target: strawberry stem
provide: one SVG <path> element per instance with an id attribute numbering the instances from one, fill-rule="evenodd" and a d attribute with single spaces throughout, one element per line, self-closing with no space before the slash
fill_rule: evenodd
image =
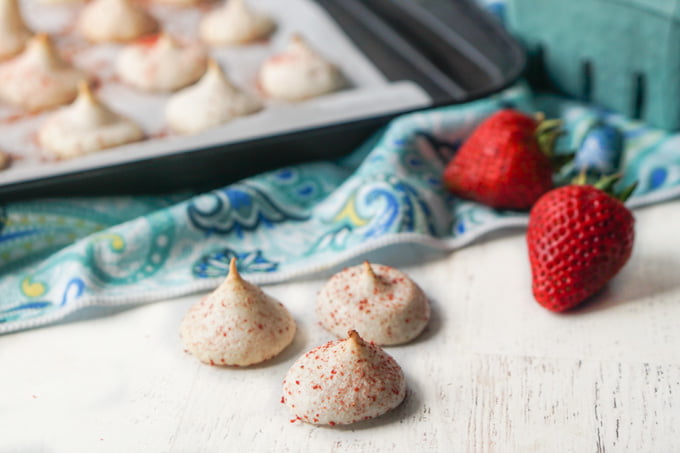
<path id="1" fill-rule="evenodd" d="M 588 183 L 587 171 L 583 170 L 579 172 L 579 174 L 575 177 L 574 177 L 572 181 L 571 181 L 573 185 L 587 185 Z"/>

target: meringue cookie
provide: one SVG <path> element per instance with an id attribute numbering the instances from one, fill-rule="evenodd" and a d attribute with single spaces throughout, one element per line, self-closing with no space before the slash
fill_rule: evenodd
<path id="1" fill-rule="evenodd" d="M 350 331 L 347 339 L 333 341 L 313 349 L 298 359 L 289 370 L 283 382 L 284 395 L 281 401 L 286 404 L 297 419 L 308 423 L 329 425 L 348 424 L 377 417 L 397 407 L 406 397 L 406 381 L 402 370 L 395 360 L 378 346 L 364 341 L 356 331 Z"/>
<path id="2" fill-rule="evenodd" d="M 121 51 L 116 61 L 116 72 L 125 83 L 142 90 L 149 91 L 173 91 L 191 84 L 198 80 L 205 73 L 207 57 L 205 50 L 201 47 L 196 45 L 182 46 L 167 34 L 163 33 L 153 40 L 146 40 L 128 46 Z"/>
<path id="3" fill-rule="evenodd" d="M 188 7 L 198 5 L 212 0 L 153 0 L 155 3 L 166 4 L 179 7 Z"/>
<path id="4" fill-rule="evenodd" d="M 210 60 L 205 74 L 198 83 L 182 90 L 172 96 L 166 105 L 165 114 L 169 126 L 176 132 L 184 134 L 196 133 L 227 122 L 236 117 L 254 113 L 262 109 L 262 103 L 256 98 L 240 90 L 229 81 L 220 67 L 214 60 Z"/>
<path id="5" fill-rule="evenodd" d="M 345 84 L 344 79 L 338 67 L 327 61 L 311 48 L 304 39 L 297 35 L 292 38 L 287 50 L 283 53 L 269 58 L 263 65 L 260 71 L 259 78 L 260 87 L 269 97 L 289 101 L 299 101 L 331 92 L 339 89 Z"/>
<path id="6" fill-rule="evenodd" d="M 11 162 L 11 156 L 7 153 L 3 151 L 0 150 L 0 171 L 4 170 L 10 166 Z"/>
<path id="7" fill-rule="evenodd" d="M 140 140 L 145 136 L 142 129 L 134 122 L 112 111 L 93 96 L 87 83 L 81 82 L 78 98 L 70 105 L 54 113 L 43 125 L 38 132 L 38 140 L 43 147 L 61 158 L 70 158 L 107 148 L 121 145 Z"/>
<path id="8" fill-rule="evenodd" d="M 65 61 L 59 56 L 47 34 L 39 34 L 29 42 L 24 52 L 0 67 L 0 98 L 9 103 L 23 107 L 30 111 L 35 111 L 52 108 L 72 101 L 77 95 L 79 81 L 87 78 L 86 74 Z"/>
<path id="9" fill-rule="evenodd" d="M 317 299 L 316 311 L 323 327 L 340 337 L 349 329 L 356 329 L 363 338 L 380 345 L 393 345 L 407 342 L 417 337 L 424 329 L 429 321 L 430 313 L 429 301 L 422 290 L 405 274 L 391 267 L 364 262 L 363 265 L 348 268 L 334 275 L 321 290 Z"/>
<path id="10" fill-rule="evenodd" d="M 274 21 L 269 17 L 250 8 L 244 0 L 227 0 L 225 5 L 206 15 L 199 25 L 199 34 L 202 40 L 211 45 L 224 45 L 245 44 L 268 36 L 273 30 L 275 26 Z"/>
<path id="11" fill-rule="evenodd" d="M 79 31 L 89 40 L 93 42 L 127 42 L 156 31 L 158 27 L 158 23 L 145 9 L 129 0 L 94 0 L 83 9 L 78 20 Z"/>
<path id="12" fill-rule="evenodd" d="M 21 52 L 31 37 L 32 33 L 23 20 L 17 0 L 0 0 L 0 61 L 9 58 Z"/>
<path id="13" fill-rule="evenodd" d="M 296 327 L 294 320 L 284 306 L 275 299 L 267 295 L 258 287 L 242 279 L 237 270 L 236 260 L 232 259 L 228 276 L 218 288 L 189 309 L 180 326 L 180 336 L 187 350 L 202 362 L 212 365 L 246 366 L 262 362 L 277 355 L 291 343 L 295 335 Z"/>
<path id="14" fill-rule="evenodd" d="M 72 5 L 76 4 L 83 3 L 88 0 L 39 0 L 39 3 L 53 5 L 61 5 L 59 4 L 68 5 Z"/>

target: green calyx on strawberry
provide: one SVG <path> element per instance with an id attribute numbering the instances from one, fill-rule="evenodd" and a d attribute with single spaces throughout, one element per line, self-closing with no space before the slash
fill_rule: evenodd
<path id="1" fill-rule="evenodd" d="M 564 163 L 564 157 L 554 154 L 554 145 L 561 132 L 561 120 L 545 120 L 541 114 L 535 117 L 510 109 L 504 109 L 493 114 L 479 125 L 461 147 L 445 169 L 443 176 L 444 185 L 454 194 L 499 209 L 527 210 L 531 207 L 539 197 L 554 187 L 553 172 Z"/>
<path id="2" fill-rule="evenodd" d="M 559 312 L 575 307 L 603 288 L 620 270 L 631 256 L 634 239 L 634 216 L 623 203 L 634 190 L 636 185 L 630 186 L 616 196 L 610 192 L 619 178 L 619 174 L 604 178 L 594 186 L 579 184 L 573 184 L 555 189 L 542 196 L 531 209 L 527 237 L 527 241 L 532 274 L 532 289 L 536 301 L 549 310 Z M 578 182 L 585 180 L 583 175 Z"/>

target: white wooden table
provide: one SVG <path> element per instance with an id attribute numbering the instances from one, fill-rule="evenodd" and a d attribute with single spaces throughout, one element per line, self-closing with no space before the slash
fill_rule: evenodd
<path id="1" fill-rule="evenodd" d="M 533 302 L 523 234 L 518 232 L 492 237 L 447 256 L 415 252 L 405 269 L 426 291 L 432 299 L 434 319 L 425 334 L 414 344 L 387 349 L 405 369 L 410 392 L 406 402 L 390 415 L 354 427 L 328 428 L 292 423 L 286 407 L 280 403 L 282 379 L 295 357 L 331 338 L 314 319 L 313 301 L 323 279 L 270 286 L 265 289 L 288 305 L 300 328 L 293 345 L 272 362 L 250 369 L 227 369 L 205 366 L 184 352 L 176 332 L 182 315 L 200 295 L 129 309 L 110 310 L 107 316 L 0 337 L 0 452 L 249 452 L 254 451 L 469 452 L 667 452 L 680 451 L 680 200 L 637 211 L 637 241 L 633 258 L 614 282 L 592 303 L 573 313 L 556 316 Z"/>

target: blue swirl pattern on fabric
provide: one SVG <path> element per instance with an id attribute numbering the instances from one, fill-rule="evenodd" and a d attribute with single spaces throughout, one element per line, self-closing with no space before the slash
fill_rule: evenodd
<path id="1" fill-rule="evenodd" d="M 200 196 L 190 201 L 187 210 L 189 219 L 194 227 L 203 231 L 208 235 L 212 234 L 227 235 L 234 232 L 242 238 L 244 231 L 252 231 L 261 227 L 272 228 L 275 223 L 294 220 L 301 221 L 305 220 L 309 217 L 292 206 L 288 207 L 275 201 L 273 196 L 258 188 L 242 183 Z"/>
<path id="2" fill-rule="evenodd" d="M 258 250 L 251 252 L 237 252 L 227 248 L 219 251 L 209 253 L 200 258 L 193 266 L 193 274 L 199 278 L 210 278 L 223 277 L 227 276 L 232 258 L 237 258 L 237 268 L 240 273 L 271 272 L 277 271 L 278 263 L 267 260 L 263 255 L 262 251 Z"/>

